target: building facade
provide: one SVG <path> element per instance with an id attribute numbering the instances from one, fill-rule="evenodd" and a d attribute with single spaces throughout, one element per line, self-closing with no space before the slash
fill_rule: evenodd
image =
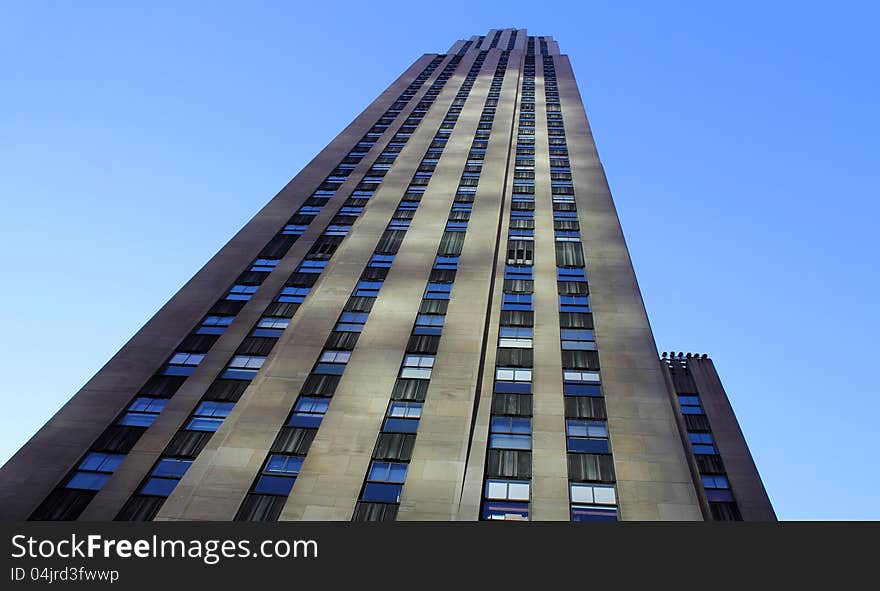
<path id="1" fill-rule="evenodd" d="M 506 28 L 455 43 L 446 54 L 424 54 L 319 154 L 224 247 L 0 470 L 0 518 L 7 520 L 553 520 L 699 520 L 717 518 L 772 518 L 772 508 L 752 512 L 733 470 L 749 453 L 724 461 L 739 511 L 713 512 L 700 467 L 681 436 L 688 431 L 669 385 L 679 370 L 661 365 L 612 199 L 568 58 L 553 39 Z M 717 441 L 729 422 L 710 416 Z"/>

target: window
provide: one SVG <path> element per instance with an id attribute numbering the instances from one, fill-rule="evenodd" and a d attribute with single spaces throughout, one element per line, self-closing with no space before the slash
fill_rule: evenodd
<path id="1" fill-rule="evenodd" d="M 371 258 L 369 263 L 369 267 L 390 268 L 391 267 L 394 259 L 394 255 L 380 254 L 374 254 Z"/>
<path id="2" fill-rule="evenodd" d="M 441 334 L 445 319 L 445 315 L 435 314 L 419 314 L 416 320 L 416 324 L 414 328 L 413 333 L 417 335 L 439 335 Z"/>
<path id="3" fill-rule="evenodd" d="M 557 281 L 587 281 L 585 270 L 582 268 L 573 268 L 557 267 Z"/>
<path id="4" fill-rule="evenodd" d="M 576 483 L 570 483 L 570 488 L 571 502 L 576 503 L 616 505 L 616 495 L 614 485 L 606 484 Z"/>
<path id="5" fill-rule="evenodd" d="M 186 472 L 194 460 L 167 457 L 163 457 L 157 463 L 153 469 L 148 479 L 140 489 L 141 494 L 167 497 L 173 490 L 179 481 Z"/>
<path id="6" fill-rule="evenodd" d="M 81 462 L 76 471 L 66 483 L 65 488 L 88 490 L 100 490 L 113 472 L 115 471 L 125 458 L 125 454 L 115 454 L 96 452 L 90 452 Z"/>
<path id="7" fill-rule="evenodd" d="M 704 487 L 707 489 L 729 489 L 729 483 L 726 476 L 718 475 L 701 475 L 701 479 Z"/>
<path id="8" fill-rule="evenodd" d="M 392 401 L 389 408 L 388 417 L 418 419 L 421 415 L 423 404 L 418 402 L 414 402 Z"/>
<path id="9" fill-rule="evenodd" d="M 327 264 L 327 260 L 317 260 L 307 259 L 302 261 L 297 270 L 298 272 L 305 273 L 321 273 Z"/>
<path id="10" fill-rule="evenodd" d="M 505 279 L 514 279 L 533 280 L 533 266 L 521 266 L 507 265 L 505 268 Z"/>
<path id="11" fill-rule="evenodd" d="M 255 292 L 259 289 L 259 285 L 234 285 L 227 294 L 225 298 L 227 300 L 237 300 L 246 301 L 250 299 Z"/>
<path id="12" fill-rule="evenodd" d="M 262 317 L 252 332 L 250 336 L 259 337 L 277 338 L 281 336 L 284 329 L 289 325 L 290 319 L 283 317 Z"/>
<path id="13" fill-rule="evenodd" d="M 613 485 L 607 485 L 571 483 L 570 492 L 572 505 L 571 510 L 571 520 L 576 522 L 585 521 L 617 521 L 616 496 Z"/>
<path id="14" fill-rule="evenodd" d="M 503 293 L 502 310 L 532 310 L 532 294 L 528 293 Z"/>
<path id="15" fill-rule="evenodd" d="M 382 285 L 382 281 L 359 281 L 356 287 L 354 295 L 364 297 L 377 297 Z"/>
<path id="16" fill-rule="evenodd" d="M 282 454 L 270 454 L 259 478 L 254 487 L 254 492 L 258 493 L 285 496 L 289 493 L 301 468 L 304 461 L 304 457 Z"/>
<path id="17" fill-rule="evenodd" d="M 532 327 L 516 327 L 500 326 L 498 346 L 506 348 L 532 348 Z"/>
<path id="18" fill-rule="evenodd" d="M 231 402 L 202 401 L 185 427 L 188 430 L 197 431 L 214 432 L 219 428 L 225 418 L 231 411 L 235 403 Z"/>
<path id="19" fill-rule="evenodd" d="M 490 479 L 486 481 L 485 490 L 485 498 L 492 500 L 529 501 L 530 486 L 529 482 L 519 481 L 511 481 Z"/>
<path id="20" fill-rule="evenodd" d="M 569 452 L 584 453 L 610 453 L 608 439 L 607 422 L 598 420 L 567 419 L 566 423 L 567 447 Z"/>
<path id="21" fill-rule="evenodd" d="M 404 463 L 373 461 L 370 467 L 362 496 L 362 499 L 367 501 L 395 503 L 399 502 L 403 483 L 405 479 L 408 465 Z"/>
<path id="22" fill-rule="evenodd" d="M 437 256 L 433 268 L 438 269 L 448 269 L 453 270 L 458 268 L 459 258 L 458 256 Z"/>
<path id="23" fill-rule="evenodd" d="M 280 259 L 257 259 L 253 261 L 250 271 L 265 272 L 269 272 L 273 271 L 278 264 Z"/>
<path id="24" fill-rule="evenodd" d="M 310 290 L 309 288 L 297 287 L 284 287 L 278 297 L 276 301 L 287 303 L 300 303 L 304 302 L 305 297 L 309 294 Z"/>
<path id="25" fill-rule="evenodd" d="M 566 382 L 583 383 L 581 382 L 590 383 L 599 383 L 599 372 L 594 371 L 563 370 L 563 380 Z"/>
<path id="26" fill-rule="evenodd" d="M 307 224 L 287 224 L 282 230 L 281 234 L 286 235 L 301 235 L 304 233 L 308 226 Z"/>
<path id="27" fill-rule="evenodd" d="M 177 353 L 169 360 L 168 364 L 190 365 L 194 366 L 199 364 L 204 358 L 206 354 L 184 353 Z"/>
<path id="28" fill-rule="evenodd" d="M 589 296 L 582 296 L 560 295 L 559 298 L 559 310 L 565 312 L 589 312 L 591 311 L 590 307 Z"/>
<path id="29" fill-rule="evenodd" d="M 405 355 L 404 362 L 400 374 L 400 378 L 407 378 L 428 379 L 430 378 L 435 358 L 434 356 L 422 355 Z"/>
<path id="30" fill-rule="evenodd" d="M 224 333 L 227 327 L 231 324 L 235 317 L 233 316 L 207 316 L 196 331 L 197 334 L 210 334 L 219 335 Z"/>
<path id="31" fill-rule="evenodd" d="M 425 299 L 450 299 L 452 288 L 452 283 L 443 283 L 429 282 L 424 296 Z"/>
<path id="32" fill-rule="evenodd" d="M 679 395 L 678 398 L 682 414 L 704 414 L 700 401 L 699 396 L 683 395 Z"/>
<path id="33" fill-rule="evenodd" d="M 264 356 L 256 356 L 236 355 L 230 361 L 226 369 L 222 375 L 222 378 L 252 380 L 267 358 Z"/>
<path id="34" fill-rule="evenodd" d="M 692 445 L 693 452 L 696 454 L 708 455 L 717 454 L 712 434 L 707 432 L 689 432 L 688 435 Z"/>
<path id="35" fill-rule="evenodd" d="M 489 447 L 495 449 L 529 450 L 531 447 L 531 419 L 523 417 L 492 416 L 490 426 Z"/>
<path id="36" fill-rule="evenodd" d="M 300 396 L 296 403 L 293 413 L 288 421 L 287 425 L 292 427 L 315 428 L 319 427 L 324 415 L 329 407 L 330 399 L 304 396 Z"/>
<path id="37" fill-rule="evenodd" d="M 145 427 L 150 427 L 160 413 L 164 408 L 169 400 L 162 398 L 138 397 L 129 406 L 125 414 L 119 420 L 117 424 L 130 426 Z"/>
<path id="38" fill-rule="evenodd" d="M 496 380 L 504 381 L 525 382 L 530 382 L 532 378 L 532 370 L 527 368 L 508 368 L 500 367 L 496 369 Z"/>
<path id="39" fill-rule="evenodd" d="M 369 316 L 368 313 L 346 312 L 341 314 L 338 322 L 334 328 L 334 331 L 347 332 L 361 332 Z"/>
<path id="40" fill-rule="evenodd" d="M 351 355 L 351 351 L 325 350 L 320 357 L 319 361 L 323 363 L 337 363 L 344 364 L 348 362 Z"/>
<path id="41" fill-rule="evenodd" d="M 169 361 L 163 372 L 164 375 L 190 376 L 195 371 L 195 367 L 201 363 L 206 354 L 188 353 L 175 353 Z"/>
<path id="42" fill-rule="evenodd" d="M 594 331 L 586 329 L 561 329 L 561 336 L 562 339 L 561 344 L 563 350 L 596 350 Z"/>

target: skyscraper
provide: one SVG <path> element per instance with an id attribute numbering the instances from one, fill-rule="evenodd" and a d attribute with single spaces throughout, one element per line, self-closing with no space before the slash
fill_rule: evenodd
<path id="1" fill-rule="evenodd" d="M 667 365 L 660 363 L 623 236 L 569 62 L 552 39 L 507 28 L 455 43 L 446 54 L 422 56 L 317 156 L 212 259 L 0 470 L 0 516 L 4 519 L 66 520 L 691 520 L 773 516 L 767 513 L 742 511 L 712 512 L 683 428 Z"/>

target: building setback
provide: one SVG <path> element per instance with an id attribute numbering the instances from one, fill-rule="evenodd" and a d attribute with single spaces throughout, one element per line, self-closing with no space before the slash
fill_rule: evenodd
<path id="1" fill-rule="evenodd" d="M 717 377 L 705 361 L 658 361 L 657 352 L 629 255 L 568 58 L 553 39 L 507 28 L 455 43 L 446 54 L 422 55 L 256 215 L 0 470 L 0 520 L 545 520 L 549 521 L 759 519 L 776 518 Z M 682 399 L 697 392 L 705 408 L 705 428 L 694 429 Z M 702 445 L 715 445 L 722 459 L 709 466 Z"/>

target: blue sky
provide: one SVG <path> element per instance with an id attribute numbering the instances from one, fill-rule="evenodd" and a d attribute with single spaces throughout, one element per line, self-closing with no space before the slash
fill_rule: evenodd
<path id="1" fill-rule="evenodd" d="M 444 52 L 454 41 L 498 27 L 527 27 L 532 34 L 552 34 L 571 58 L 617 205 L 660 350 L 704 351 L 714 358 L 779 516 L 786 519 L 879 519 L 876 420 L 880 412 L 876 370 L 877 217 L 880 179 L 877 3 L 761 2 L 697 3 L 552 2 L 334 3 L 330 12 L 320 3 L 30 2 L 0 5 L 0 54 L 4 83 L 0 98 L 0 262 L 8 277 L 0 294 L 0 352 L 6 363 L 0 418 L 0 463 L 17 449 L 272 196 L 422 52 Z"/>

